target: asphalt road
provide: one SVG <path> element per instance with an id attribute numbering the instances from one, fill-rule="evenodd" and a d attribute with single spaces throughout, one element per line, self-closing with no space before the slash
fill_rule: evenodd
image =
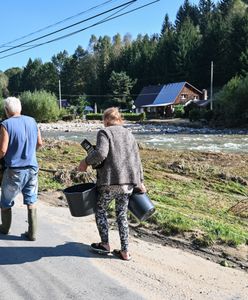
<path id="1" fill-rule="evenodd" d="M 10 235 L 6 236 L 0 234 L 0 300 L 39 299 L 51 299 L 55 300 L 72 299 L 105 299 L 127 299 L 131 300 L 136 299 L 171 299 L 176 300 L 185 299 L 246 300 L 248 293 L 248 274 L 243 271 L 223 267 L 215 263 L 189 253 L 164 245 L 150 243 L 142 240 L 137 236 L 130 236 L 130 249 L 133 259 L 128 262 L 117 259 L 113 255 L 103 256 L 92 253 L 89 249 L 89 243 L 100 241 L 93 216 L 75 218 L 70 215 L 68 208 L 50 206 L 40 201 L 38 205 L 38 220 L 39 228 L 37 241 L 31 242 L 23 239 L 21 235 L 27 228 L 26 208 L 18 200 L 13 210 L 13 222 Z M 110 236 L 112 249 L 119 247 L 118 231 L 111 225 Z"/>
<path id="2" fill-rule="evenodd" d="M 25 299 L 116 299 L 144 299 L 134 292 L 129 290 L 126 286 L 122 285 L 93 265 L 92 260 L 97 256 L 89 251 L 89 246 L 83 243 L 76 242 L 71 235 L 71 228 L 73 221 L 67 209 L 58 209 L 43 205 L 39 205 L 39 233 L 37 241 L 33 242 L 24 240 L 21 235 L 27 228 L 26 207 L 17 204 L 13 210 L 13 223 L 10 235 L 6 236 L 0 235 L 0 300 Z"/>

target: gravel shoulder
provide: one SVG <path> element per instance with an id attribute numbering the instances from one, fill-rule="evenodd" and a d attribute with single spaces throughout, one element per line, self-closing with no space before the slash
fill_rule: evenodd
<path id="1" fill-rule="evenodd" d="M 239 270 L 248 274 L 248 246 L 244 245 L 237 247 L 230 247 L 222 245 L 217 245 L 211 246 L 204 248 L 197 247 L 193 245 L 190 237 L 187 238 L 187 233 L 182 236 L 178 235 L 174 237 L 162 235 L 158 232 L 150 227 L 149 229 L 143 226 L 143 227 L 138 223 L 133 222 L 129 224 L 130 230 L 130 236 L 133 238 L 137 238 L 151 244 L 163 246 L 167 247 L 167 246 L 184 251 L 193 255 L 198 256 L 204 259 L 220 265 L 223 264 L 230 268 Z M 39 193 L 39 199 L 41 202 L 51 206 L 58 207 L 68 207 L 67 202 L 64 195 L 62 191 L 44 191 Z M 110 219 L 111 228 L 116 228 L 115 224 L 113 219 Z M 226 266 L 222 266 L 223 269 Z"/>
<path id="2" fill-rule="evenodd" d="M 145 299 L 246 299 L 248 291 L 248 275 L 246 272 L 232 268 L 226 268 L 210 260 L 186 251 L 179 247 L 171 247 L 169 244 L 162 241 L 158 242 L 144 238 L 136 233 L 132 232 L 130 236 L 130 249 L 132 256 L 131 262 L 126 262 L 116 259 L 111 255 L 103 257 L 100 255 L 92 254 L 91 263 L 101 272 L 117 281 L 122 285 L 135 292 Z M 47 213 L 50 209 L 54 215 L 53 222 L 60 223 L 66 223 L 67 230 L 64 234 L 68 234 L 78 243 L 88 245 L 99 240 L 98 234 L 93 215 L 81 218 L 72 218 L 65 207 L 54 207 L 54 204 L 44 200 L 45 195 L 40 195 L 41 208 Z M 118 233 L 114 224 L 110 220 L 110 236 L 112 249 L 119 248 L 119 240 Z"/>

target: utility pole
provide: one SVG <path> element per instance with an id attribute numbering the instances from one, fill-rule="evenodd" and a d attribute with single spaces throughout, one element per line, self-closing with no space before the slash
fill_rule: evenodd
<path id="1" fill-rule="evenodd" d="M 210 109 L 212 112 L 213 108 L 213 61 L 211 61 L 211 75 L 210 90 Z"/>
<path id="2" fill-rule="evenodd" d="M 61 82 L 59 78 L 59 108 L 61 109 L 62 108 L 61 95 Z"/>

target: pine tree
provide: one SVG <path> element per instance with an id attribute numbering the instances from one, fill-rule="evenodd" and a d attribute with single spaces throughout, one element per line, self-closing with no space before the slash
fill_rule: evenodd
<path id="1" fill-rule="evenodd" d="M 161 36 L 167 35 L 173 30 L 173 26 L 169 19 L 169 15 L 167 14 L 166 13 L 164 20 L 161 31 Z"/>
<path id="2" fill-rule="evenodd" d="M 136 80 L 132 80 L 125 72 L 115 73 L 117 72 L 113 71 L 110 77 L 108 83 L 109 81 L 110 91 L 112 95 L 113 95 L 112 100 L 108 101 L 106 104 L 110 106 L 117 106 L 122 108 L 126 108 L 130 107 L 130 99 L 131 101 L 130 93 L 133 87 L 133 86 L 136 82 Z"/>
<path id="3" fill-rule="evenodd" d="M 208 28 L 208 23 L 210 22 L 212 15 L 213 17 L 213 12 L 215 9 L 215 5 L 213 1 L 209 0 L 201 0 L 199 1 L 199 5 L 200 23 L 201 31 L 204 35 L 204 31 L 205 33 L 207 26 Z"/>
<path id="4" fill-rule="evenodd" d="M 202 38 L 198 27 L 195 27 L 189 18 L 184 21 L 179 31 L 177 31 L 175 43 L 174 57 L 175 69 L 176 75 L 175 73 L 174 79 L 177 81 L 188 81 L 192 82 L 194 72 L 197 67 L 196 63 L 199 46 Z"/>
<path id="5" fill-rule="evenodd" d="M 23 91 L 31 91 L 40 90 L 42 87 L 42 83 L 40 80 L 40 73 L 39 73 L 42 66 L 42 62 L 41 59 L 33 59 L 35 60 L 29 59 L 27 64 L 24 68 L 22 75 L 21 83 Z"/>
<path id="6" fill-rule="evenodd" d="M 197 6 L 195 5 L 191 5 L 189 1 L 190 0 L 185 0 L 183 5 L 181 6 L 180 7 L 177 13 L 176 18 L 175 24 L 177 29 L 181 29 L 180 28 L 186 19 L 190 19 L 191 21 L 194 25 L 198 25 L 199 23 L 199 11 Z"/>

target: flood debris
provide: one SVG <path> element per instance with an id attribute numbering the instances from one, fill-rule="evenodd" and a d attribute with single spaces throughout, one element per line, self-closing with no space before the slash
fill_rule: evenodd
<path id="1" fill-rule="evenodd" d="M 91 172 L 80 172 L 76 169 L 78 168 L 68 169 L 60 169 L 54 170 L 56 169 L 50 169 L 40 168 L 40 171 L 52 173 L 54 173 L 53 179 L 62 184 L 68 186 L 72 184 L 79 183 L 88 183 L 95 182 L 96 180 L 96 176 L 93 171 Z"/>

